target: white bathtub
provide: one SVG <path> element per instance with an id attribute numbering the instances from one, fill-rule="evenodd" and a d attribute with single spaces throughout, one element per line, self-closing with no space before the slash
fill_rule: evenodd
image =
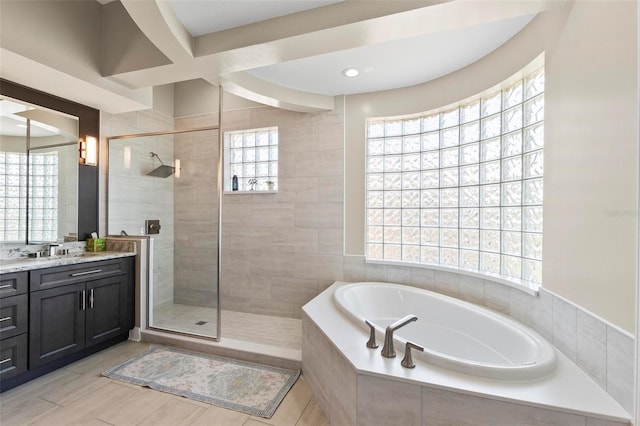
<path id="1" fill-rule="evenodd" d="M 394 344 L 396 351 L 404 352 L 404 346 L 407 340 L 417 343 L 425 348 L 424 352 L 413 351 L 414 359 L 422 359 L 430 364 L 479 377 L 508 380 L 525 380 L 542 378 L 556 369 L 556 357 L 554 349 L 546 340 L 534 331 L 515 321 L 484 308 L 440 294 L 403 285 L 365 282 L 346 285 L 339 288 L 334 292 L 334 302 L 351 320 L 368 330 L 365 319 L 373 323 L 377 330 L 378 342 L 382 346 L 385 327 L 408 314 L 416 315 L 418 319 L 395 332 Z"/>

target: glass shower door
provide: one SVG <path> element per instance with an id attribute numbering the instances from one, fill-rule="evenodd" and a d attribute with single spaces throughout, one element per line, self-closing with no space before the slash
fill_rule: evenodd
<path id="1" fill-rule="evenodd" d="M 152 238 L 147 295 L 147 327 L 217 339 L 219 335 L 219 279 L 218 250 L 219 244 L 218 141 L 217 129 L 200 130 L 123 136 L 109 139 L 108 232 L 113 235 L 126 234 L 130 236 L 140 235 Z M 149 220 L 159 220 L 159 227 L 149 227 Z"/>

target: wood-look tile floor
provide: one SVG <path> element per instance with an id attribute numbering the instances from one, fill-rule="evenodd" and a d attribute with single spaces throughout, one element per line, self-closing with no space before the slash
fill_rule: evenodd
<path id="1" fill-rule="evenodd" d="M 256 417 L 143 387 L 128 384 L 101 376 L 102 371 L 117 365 L 149 348 L 147 344 L 127 341 L 15 388 L 0 395 L 0 422 L 1 426 L 21 425 L 65 426 L 70 425 L 166 425 L 175 426 L 184 425 L 213 426 L 223 425 L 234 426 L 323 426 L 329 424 L 317 405 L 302 375 L 282 402 L 271 419 Z"/>

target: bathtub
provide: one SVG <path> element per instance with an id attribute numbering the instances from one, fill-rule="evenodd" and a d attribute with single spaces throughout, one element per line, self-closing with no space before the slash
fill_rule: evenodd
<path id="1" fill-rule="evenodd" d="M 337 289 L 333 295 L 334 303 L 349 319 L 368 331 L 367 319 L 375 325 L 379 344 L 382 345 L 385 328 L 400 318 L 410 314 L 416 315 L 419 319 L 394 332 L 394 344 L 396 351 L 404 352 L 405 342 L 410 341 L 424 347 L 424 352 L 413 351 L 414 359 L 422 359 L 432 365 L 479 377 L 506 380 L 530 380 L 545 377 L 555 370 L 557 361 L 554 348 L 536 332 L 509 318 L 473 304 L 432 292 L 398 284 L 364 282 L 345 285 Z"/>

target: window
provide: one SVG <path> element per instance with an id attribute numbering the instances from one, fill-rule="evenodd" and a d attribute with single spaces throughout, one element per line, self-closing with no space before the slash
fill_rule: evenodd
<path id="1" fill-rule="evenodd" d="M 453 267 L 537 283 L 541 283 L 542 234 L 544 71 L 539 70 L 506 88 L 484 95 L 455 107 L 413 116 L 367 120 L 366 187 L 366 259 Z"/>
<path id="2" fill-rule="evenodd" d="M 58 190 L 58 158 L 57 153 L 32 153 L 28 156 L 31 160 L 29 167 L 29 192 L 30 208 L 29 241 L 53 241 L 57 240 Z M 1 241 L 21 243 L 26 240 L 27 176 L 27 154 L 15 152 L 0 152 L 0 196 L 5 202 L 0 207 L 1 214 L 0 227 Z"/>
<path id="3" fill-rule="evenodd" d="M 278 131 L 277 127 L 226 132 L 224 134 L 225 158 L 225 173 L 224 191 L 275 191 L 278 187 Z M 233 188 L 234 176 L 237 176 L 237 189 Z"/>

